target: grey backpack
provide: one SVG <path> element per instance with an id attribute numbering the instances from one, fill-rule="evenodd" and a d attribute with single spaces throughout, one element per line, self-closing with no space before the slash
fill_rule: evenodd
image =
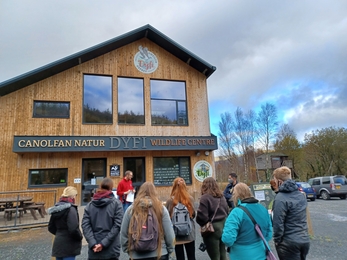
<path id="1" fill-rule="evenodd" d="M 176 236 L 187 236 L 191 233 L 192 229 L 190 217 L 189 212 L 186 206 L 180 203 L 178 203 L 174 208 L 173 210 L 172 221 L 174 231 Z"/>

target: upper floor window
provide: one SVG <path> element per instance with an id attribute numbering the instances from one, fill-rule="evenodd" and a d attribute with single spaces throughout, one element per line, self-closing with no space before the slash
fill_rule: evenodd
<path id="1" fill-rule="evenodd" d="M 65 102 L 45 101 L 34 101 L 33 112 L 33 117 L 36 118 L 69 118 L 70 112 L 70 102 Z"/>
<path id="2" fill-rule="evenodd" d="M 145 124 L 144 109 L 144 88 L 143 79 L 129 78 L 118 78 L 118 124 Z"/>
<path id="3" fill-rule="evenodd" d="M 151 117 L 152 125 L 188 125 L 187 113 L 186 90 L 185 82 L 176 81 L 150 80 L 151 88 Z"/>
<path id="4" fill-rule="evenodd" d="M 90 75 L 84 75 L 83 103 L 83 123 L 108 123 L 112 124 L 113 115 L 112 110 L 112 76 Z"/>

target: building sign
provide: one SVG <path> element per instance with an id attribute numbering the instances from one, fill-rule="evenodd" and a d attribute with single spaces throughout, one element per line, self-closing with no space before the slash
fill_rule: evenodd
<path id="1" fill-rule="evenodd" d="M 110 166 L 110 176 L 115 176 L 119 177 L 120 175 L 120 165 L 114 164 Z"/>
<path id="2" fill-rule="evenodd" d="M 97 151 L 126 151 L 149 150 L 208 150 L 210 151 L 218 149 L 217 144 L 217 137 L 213 135 L 209 136 L 185 137 L 179 136 L 175 137 L 155 136 L 78 136 L 14 136 L 13 148 L 13 152 L 19 153 L 26 152 L 74 152 Z"/>
<path id="3" fill-rule="evenodd" d="M 199 161 L 194 165 L 193 173 L 194 171 L 194 176 L 198 181 L 203 182 L 204 179 L 208 177 L 212 177 L 212 168 L 210 164 L 206 161 L 203 160 Z"/>
<path id="4" fill-rule="evenodd" d="M 147 50 L 149 49 L 146 47 L 142 47 L 140 44 L 139 48 L 139 52 L 136 53 L 134 57 L 134 64 L 137 69 L 141 72 L 147 74 L 154 72 L 158 67 L 158 61 L 157 57 L 151 52 Z"/>

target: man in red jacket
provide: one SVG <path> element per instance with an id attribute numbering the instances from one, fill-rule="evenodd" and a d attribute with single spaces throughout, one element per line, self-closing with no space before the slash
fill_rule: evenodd
<path id="1" fill-rule="evenodd" d="M 133 172 L 128 170 L 125 172 L 125 176 L 119 183 L 117 189 L 117 194 L 120 200 L 123 204 L 123 207 L 124 213 L 128 207 L 133 203 L 126 200 L 129 193 L 135 193 L 135 189 L 133 187 L 132 182 L 131 180 L 133 176 Z"/>

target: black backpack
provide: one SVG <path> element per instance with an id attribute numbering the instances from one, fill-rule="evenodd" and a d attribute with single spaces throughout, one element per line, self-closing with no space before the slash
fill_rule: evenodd
<path id="1" fill-rule="evenodd" d="M 142 226 L 142 231 L 139 238 L 137 238 L 137 234 L 133 233 L 132 237 L 132 241 L 130 249 L 131 251 L 142 252 L 154 251 L 157 250 L 158 246 L 159 229 L 159 225 L 157 217 L 153 211 L 153 209 L 149 208 L 148 213 L 147 219 L 145 223 L 146 224 Z M 137 229 L 138 224 L 135 220 L 134 223 L 132 230 L 135 232 Z"/>
<path id="2" fill-rule="evenodd" d="M 190 217 L 189 212 L 186 206 L 180 203 L 179 203 L 173 208 L 172 222 L 174 230 L 176 236 L 187 236 L 191 233 L 192 229 Z"/>

